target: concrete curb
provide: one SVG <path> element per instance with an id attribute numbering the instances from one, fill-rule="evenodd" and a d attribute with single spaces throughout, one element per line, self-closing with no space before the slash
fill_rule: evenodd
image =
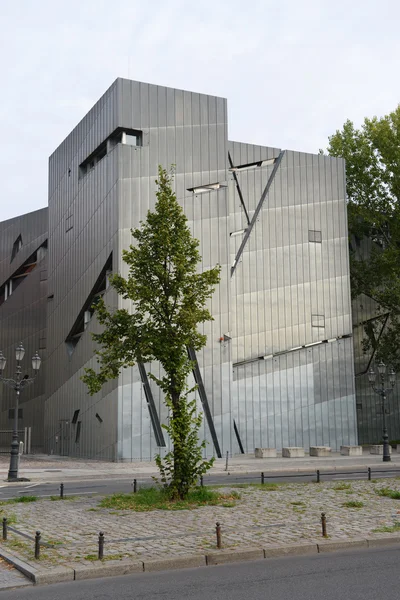
<path id="1" fill-rule="evenodd" d="M 108 561 L 86 565 L 72 563 L 68 566 L 40 569 L 30 563 L 25 562 L 1 548 L 0 556 L 36 584 L 48 584 L 68 581 L 119 576 L 133 573 L 162 571 L 213 566 L 251 560 L 262 560 L 290 556 L 303 556 L 312 554 L 338 552 L 344 550 L 374 548 L 400 544 L 400 535 L 388 537 L 379 537 L 355 538 L 347 540 L 337 539 L 331 539 L 299 544 L 276 545 L 264 548 L 260 547 L 214 550 L 205 555 L 201 554 L 195 555 L 179 556 L 167 559 L 153 559 L 132 561 L 128 560 Z"/>

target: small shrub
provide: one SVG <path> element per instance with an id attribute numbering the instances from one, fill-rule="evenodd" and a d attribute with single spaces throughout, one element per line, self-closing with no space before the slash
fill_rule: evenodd
<path id="1" fill-rule="evenodd" d="M 376 494 L 380 496 L 387 497 L 398 500 L 400 499 L 400 491 L 389 489 L 391 488 L 382 488 L 375 490 Z"/>
<path id="2" fill-rule="evenodd" d="M 349 483 L 341 483 L 337 484 L 332 488 L 336 491 L 348 490 L 351 489 L 351 484 Z"/>

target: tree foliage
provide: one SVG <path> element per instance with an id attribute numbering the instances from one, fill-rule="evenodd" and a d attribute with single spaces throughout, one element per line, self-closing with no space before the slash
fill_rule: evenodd
<path id="1" fill-rule="evenodd" d="M 168 432 L 173 448 L 162 461 L 159 455 L 156 459 L 162 480 L 173 496 L 184 498 L 190 488 L 201 474 L 205 473 L 212 463 L 201 458 L 205 442 L 199 445 L 198 434 L 202 415 L 196 415 L 195 400 L 189 400 L 187 380 L 193 366 L 186 350 L 190 347 L 198 351 L 206 344 L 206 336 L 199 331 L 199 325 L 213 319 L 206 305 L 219 281 L 220 266 L 198 273 L 198 265 L 201 260 L 198 240 L 193 238 L 187 224 L 187 220 L 172 189 L 172 175 L 159 166 L 157 200 L 154 212 L 149 211 L 141 227 L 132 231 L 134 242 L 123 254 L 123 259 L 129 268 L 128 278 L 116 273 L 110 279 L 110 284 L 123 299 L 130 302 L 127 308 L 109 310 L 102 298 L 94 308 L 103 332 L 92 335 L 99 348 L 95 351 L 100 369 L 86 369 L 83 378 L 91 394 L 98 392 L 106 381 L 117 377 L 121 370 L 138 362 L 158 361 L 162 368 L 162 376 L 149 375 L 162 389 L 170 415 L 169 425 L 162 425 Z"/>
<path id="2" fill-rule="evenodd" d="M 377 357 L 399 369 L 400 365 L 400 104 L 395 111 L 381 118 L 366 119 L 358 130 L 350 120 L 345 123 L 342 130 L 330 137 L 328 151 L 331 156 L 341 157 L 346 160 L 346 181 L 350 240 L 351 284 L 353 299 L 363 293 L 377 303 L 378 313 L 389 315 L 388 324 L 379 338 L 378 331 L 382 326 L 382 321 L 371 322 L 365 329 L 366 333 L 365 350 L 375 350 Z"/>

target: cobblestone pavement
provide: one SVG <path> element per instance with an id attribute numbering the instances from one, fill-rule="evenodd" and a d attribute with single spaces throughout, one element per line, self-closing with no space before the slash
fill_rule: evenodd
<path id="1" fill-rule="evenodd" d="M 11 588 L 32 585 L 32 582 L 27 579 L 23 574 L 18 571 L 13 567 L 0 558 L 0 589 L 9 589 Z"/>
<path id="2" fill-rule="evenodd" d="M 354 481 L 347 483 L 335 481 L 318 484 L 284 484 L 273 490 L 248 487 L 236 490 L 242 495 L 233 508 L 218 506 L 207 506 L 191 510 L 139 512 L 98 508 L 99 498 L 95 497 L 61 501 L 41 500 L 30 503 L 9 504 L 1 506 L 0 518 L 7 516 L 18 530 L 33 537 L 36 530 L 41 530 L 43 541 L 57 544 L 52 548 L 43 548 L 40 564 L 44 566 L 82 562 L 86 565 L 88 555 L 96 555 L 99 530 L 105 533 L 105 556 L 141 558 L 171 557 L 177 555 L 204 553 L 215 547 L 215 522 L 221 522 L 223 546 L 227 548 L 258 546 L 266 548 L 271 545 L 321 540 L 321 512 L 326 512 L 328 536 L 332 538 L 343 539 L 372 535 L 375 529 L 393 525 L 400 516 L 400 501 L 376 495 L 376 489 L 387 487 L 400 491 L 400 479 L 390 479 L 377 482 Z M 10 532 L 8 542 L 2 542 L 2 546 L 25 560 L 33 558 L 34 542 Z M 343 504 L 354 501 L 363 503 L 362 509 L 347 507 Z"/>

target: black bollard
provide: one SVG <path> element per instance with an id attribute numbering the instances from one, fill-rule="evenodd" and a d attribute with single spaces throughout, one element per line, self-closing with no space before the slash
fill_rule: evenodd
<path id="1" fill-rule="evenodd" d="M 3 540 L 7 540 L 7 519 L 5 516 L 3 519 Z"/>
<path id="2" fill-rule="evenodd" d="M 261 484 L 264 484 L 265 482 L 264 472 L 261 472 Z"/>
<path id="3" fill-rule="evenodd" d="M 35 540 L 35 559 L 39 559 L 40 557 L 40 543 L 41 535 L 40 531 L 36 531 Z"/>
<path id="4" fill-rule="evenodd" d="M 104 553 L 104 533 L 102 532 L 99 533 L 98 548 L 98 559 L 101 560 L 103 559 Z"/>
<path id="5" fill-rule="evenodd" d="M 321 519 L 322 531 L 322 535 L 323 537 L 327 537 L 326 524 L 326 517 L 325 513 L 321 513 Z"/>
<path id="6" fill-rule="evenodd" d="M 320 471 L 318 470 L 316 471 L 317 477 L 317 483 L 320 483 Z"/>
<path id="7" fill-rule="evenodd" d="M 226 454 L 226 464 L 225 471 L 228 471 L 228 467 L 229 455 L 229 451 L 227 451 Z"/>
<path id="8" fill-rule="evenodd" d="M 371 469 L 372 468 L 368 467 L 368 481 L 371 481 Z"/>
<path id="9" fill-rule="evenodd" d="M 64 499 L 64 485 L 62 482 L 60 485 L 60 498 L 63 499 Z"/>
<path id="10" fill-rule="evenodd" d="M 218 521 L 216 524 L 216 533 L 217 543 L 217 547 L 219 550 L 222 546 L 221 539 L 221 529 L 220 524 Z"/>
<path id="11" fill-rule="evenodd" d="M 200 486 L 203 487 L 204 485 L 203 475 L 201 475 L 200 478 Z"/>
<path id="12" fill-rule="evenodd" d="M 135 478 L 133 481 L 133 493 L 137 493 L 137 481 Z"/>

